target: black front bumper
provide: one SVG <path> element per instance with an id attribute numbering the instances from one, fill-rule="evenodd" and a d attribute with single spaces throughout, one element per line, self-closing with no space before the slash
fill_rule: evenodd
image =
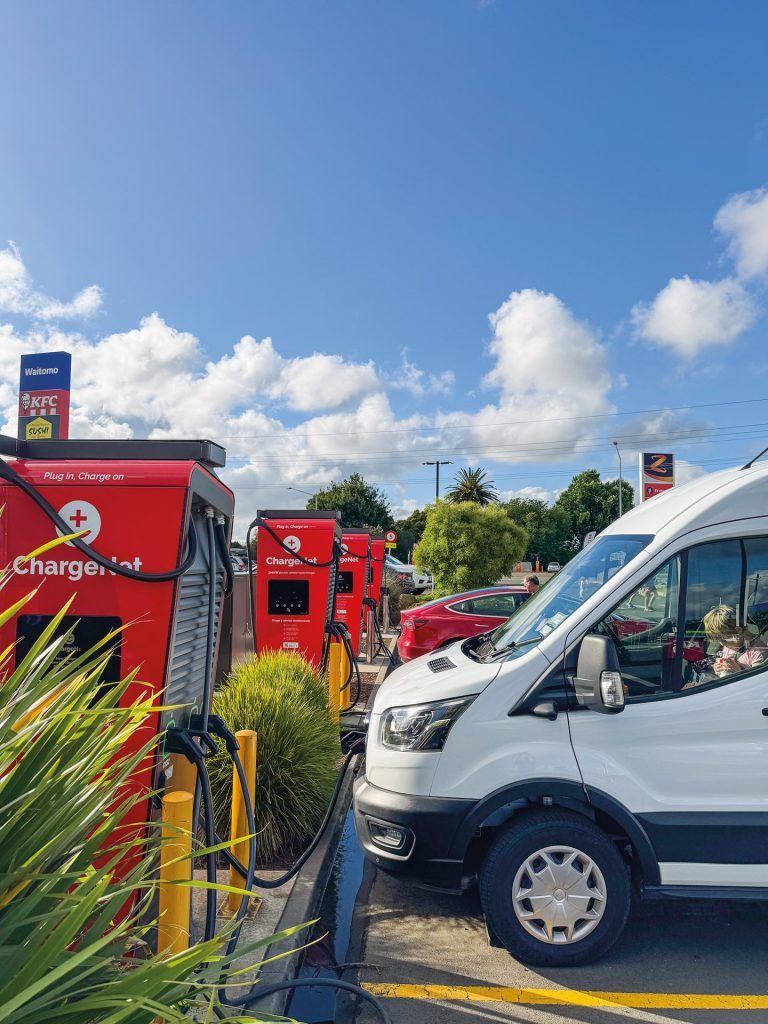
<path id="1" fill-rule="evenodd" d="M 370 784 L 365 777 L 359 777 L 354 786 L 354 810 L 357 835 L 367 857 L 384 871 L 411 876 L 433 886 L 459 891 L 462 887 L 463 860 L 449 856 L 457 830 L 476 804 L 474 800 L 451 799 L 400 794 L 380 789 Z M 371 823 L 375 826 L 392 826 L 403 831 L 406 840 L 399 851 L 384 848 L 373 840 Z"/>

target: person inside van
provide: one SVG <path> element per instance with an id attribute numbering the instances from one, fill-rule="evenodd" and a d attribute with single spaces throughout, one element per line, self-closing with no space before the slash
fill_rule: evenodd
<path id="1" fill-rule="evenodd" d="M 718 677 L 721 677 L 752 669 L 764 663 L 768 657 L 768 648 L 759 636 L 752 636 L 747 629 L 738 624 L 734 609 L 730 605 L 720 604 L 709 611 L 703 618 L 703 625 L 708 638 L 722 647 L 712 662 L 712 669 Z"/>
<path id="2" fill-rule="evenodd" d="M 540 586 L 540 582 L 538 576 L 534 574 L 529 574 L 524 578 L 523 584 L 527 592 L 528 596 L 531 596 L 539 590 Z"/>

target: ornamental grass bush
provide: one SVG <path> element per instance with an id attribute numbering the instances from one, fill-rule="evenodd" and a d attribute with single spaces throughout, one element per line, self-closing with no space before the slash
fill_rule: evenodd
<path id="1" fill-rule="evenodd" d="M 123 785 L 142 759 L 153 755 L 155 738 L 130 757 L 125 753 L 139 728 L 146 738 L 146 719 L 153 709 L 147 694 L 139 694 L 131 676 L 116 685 L 100 686 L 110 654 L 108 639 L 80 656 L 65 653 L 70 635 L 61 628 L 66 607 L 41 633 L 15 669 L 13 647 L 0 654 L 0 876 L 0 1024 L 149 1024 L 156 1020 L 176 1022 L 207 1018 L 221 967 L 223 937 L 176 955 L 147 956 L 156 890 L 157 846 L 126 830 L 122 818 L 137 799 L 146 804 L 146 793 L 131 798 Z M 31 594 L 0 615 L 0 626 L 22 611 Z M 127 852 L 133 864 L 127 874 L 115 870 Z M 118 915 L 130 897 L 136 898 L 128 916 Z"/>
<path id="2" fill-rule="evenodd" d="M 340 751 L 338 726 L 328 707 L 326 683 L 321 675 L 297 654 L 285 652 L 268 652 L 239 665 L 224 685 L 214 694 L 213 712 L 222 716 L 233 730 L 249 729 L 257 731 L 257 781 L 254 813 L 258 862 L 263 865 L 284 857 L 292 857 L 304 847 L 319 825 L 331 796 L 337 775 Z M 228 757 L 222 751 L 208 761 L 214 800 L 217 832 L 223 839 L 229 835 L 231 807 L 232 765 Z"/>

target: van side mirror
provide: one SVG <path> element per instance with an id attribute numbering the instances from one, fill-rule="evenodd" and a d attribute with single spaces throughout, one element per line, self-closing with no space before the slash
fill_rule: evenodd
<path id="1" fill-rule="evenodd" d="M 622 711 L 625 705 L 623 681 L 621 675 L 617 651 L 612 638 L 588 633 L 582 640 L 578 655 L 576 674 L 574 682 L 576 700 L 579 705 L 598 712 L 612 714 Z"/>

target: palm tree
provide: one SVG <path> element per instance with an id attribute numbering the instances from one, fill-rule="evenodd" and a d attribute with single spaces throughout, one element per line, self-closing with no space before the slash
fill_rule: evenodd
<path id="1" fill-rule="evenodd" d="M 486 478 L 486 472 L 479 468 L 474 469 L 461 469 L 456 475 L 453 486 L 446 491 L 446 500 L 451 503 L 469 501 L 485 506 L 498 500 L 498 493 L 492 481 Z"/>

